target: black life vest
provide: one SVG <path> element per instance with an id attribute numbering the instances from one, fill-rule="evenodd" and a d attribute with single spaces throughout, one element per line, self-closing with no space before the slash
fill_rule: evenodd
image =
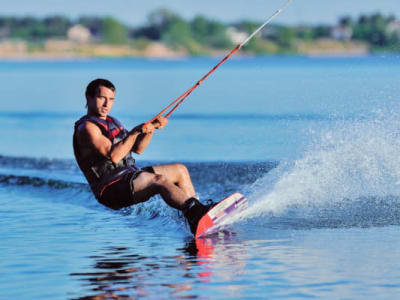
<path id="1" fill-rule="evenodd" d="M 120 161 L 117 163 L 113 163 L 111 159 L 99 153 L 97 153 L 88 158 L 82 159 L 80 153 L 78 145 L 77 134 L 78 127 L 86 122 L 90 122 L 98 126 L 104 136 L 108 138 L 112 143 L 112 147 L 123 140 L 128 134 L 128 132 L 117 119 L 109 116 L 105 120 L 92 116 L 85 115 L 75 123 L 73 142 L 74 154 L 80 168 L 84 174 L 93 192 L 98 199 L 101 195 L 105 188 L 123 176 L 128 172 L 136 172 L 139 170 L 135 165 L 135 161 L 132 157 L 130 152 Z"/>

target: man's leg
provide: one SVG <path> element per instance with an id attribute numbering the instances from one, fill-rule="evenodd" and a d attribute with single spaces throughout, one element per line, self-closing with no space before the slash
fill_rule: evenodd
<path id="1" fill-rule="evenodd" d="M 182 164 L 165 164 L 161 165 L 153 166 L 155 173 L 162 175 L 171 181 L 181 189 L 187 195 L 187 199 L 195 196 L 195 190 L 191 180 L 189 172 L 186 167 Z"/>
<path id="2" fill-rule="evenodd" d="M 185 166 L 178 164 L 172 164 L 168 165 L 161 165 L 153 167 L 155 173 L 143 172 L 133 181 L 134 195 L 136 202 L 144 202 L 154 195 L 160 194 L 161 196 L 167 204 L 177 209 L 182 210 L 189 223 L 192 233 L 195 234 L 198 222 L 203 215 L 207 212 L 210 207 L 202 205 L 194 196 L 195 192 L 189 174 Z"/>
<path id="3" fill-rule="evenodd" d="M 185 201 L 191 198 L 187 193 L 174 183 L 164 176 L 160 174 L 155 174 L 146 172 L 142 172 L 138 177 L 133 180 L 134 197 L 137 202 L 144 202 L 156 194 L 160 194 L 164 201 L 169 205 L 174 208 L 181 210 L 183 209 L 183 205 Z"/>

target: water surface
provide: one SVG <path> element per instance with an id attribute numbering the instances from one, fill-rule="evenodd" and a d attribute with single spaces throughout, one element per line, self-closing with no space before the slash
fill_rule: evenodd
<path id="1" fill-rule="evenodd" d="M 227 226 L 225 233 L 200 241 L 193 239 L 182 217 L 157 197 L 144 204 L 116 212 L 103 207 L 92 196 L 74 161 L 71 147 L 73 124 L 85 111 L 83 94 L 87 83 L 95 77 L 110 78 L 117 85 L 117 97 L 113 113 L 128 127 L 146 121 L 205 74 L 218 61 L 204 58 L 172 61 L 123 59 L 67 61 L 2 61 L 0 67 L 3 99 L 0 103 L 1 144 L 0 161 L 1 269 L 5 275 L 0 278 L 0 297 L 6 299 L 125 299 L 148 298 L 294 299 L 311 298 L 338 299 L 394 299 L 400 292 L 398 255 L 400 215 L 400 123 L 398 102 L 400 65 L 397 56 L 382 56 L 347 58 L 283 57 L 246 58 L 231 60 L 198 89 L 172 117 L 168 126 L 157 134 L 144 154 L 137 158 L 140 166 L 177 161 L 187 164 L 200 199 L 220 199 L 237 190 L 249 197 L 249 208 Z"/>

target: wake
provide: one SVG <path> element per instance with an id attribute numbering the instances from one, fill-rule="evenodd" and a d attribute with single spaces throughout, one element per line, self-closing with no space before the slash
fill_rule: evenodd
<path id="1" fill-rule="evenodd" d="M 302 157 L 297 160 L 284 162 L 249 187 L 250 194 L 248 194 L 251 205 L 239 218 L 243 220 L 257 219 L 261 223 L 280 227 L 284 226 L 305 228 L 326 227 L 339 227 L 400 225 L 400 115 L 392 112 L 390 114 L 379 112 L 372 117 L 361 120 L 345 121 L 338 122 L 329 129 L 321 130 Z"/>

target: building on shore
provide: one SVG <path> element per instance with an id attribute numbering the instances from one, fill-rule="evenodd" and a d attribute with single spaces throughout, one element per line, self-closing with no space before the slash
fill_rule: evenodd
<path id="1" fill-rule="evenodd" d="M 72 41 L 80 43 L 86 43 L 90 42 L 91 38 L 91 34 L 89 30 L 85 27 L 82 25 L 79 24 L 75 25 L 68 29 L 67 36 L 70 41 Z"/>
<path id="2" fill-rule="evenodd" d="M 392 35 L 396 35 L 396 36 L 400 37 L 400 20 L 395 20 L 388 24 L 388 25 L 386 30 L 388 34 Z"/>
<path id="3" fill-rule="evenodd" d="M 350 41 L 353 35 L 353 30 L 350 28 L 351 27 L 339 25 L 341 26 L 336 26 L 332 28 L 331 33 L 331 37 L 336 40 L 341 41 Z"/>
<path id="4" fill-rule="evenodd" d="M 234 27 L 229 27 L 227 30 L 227 34 L 228 36 L 234 44 L 238 44 L 244 41 L 247 37 L 247 33 L 245 32 L 239 31 Z"/>

